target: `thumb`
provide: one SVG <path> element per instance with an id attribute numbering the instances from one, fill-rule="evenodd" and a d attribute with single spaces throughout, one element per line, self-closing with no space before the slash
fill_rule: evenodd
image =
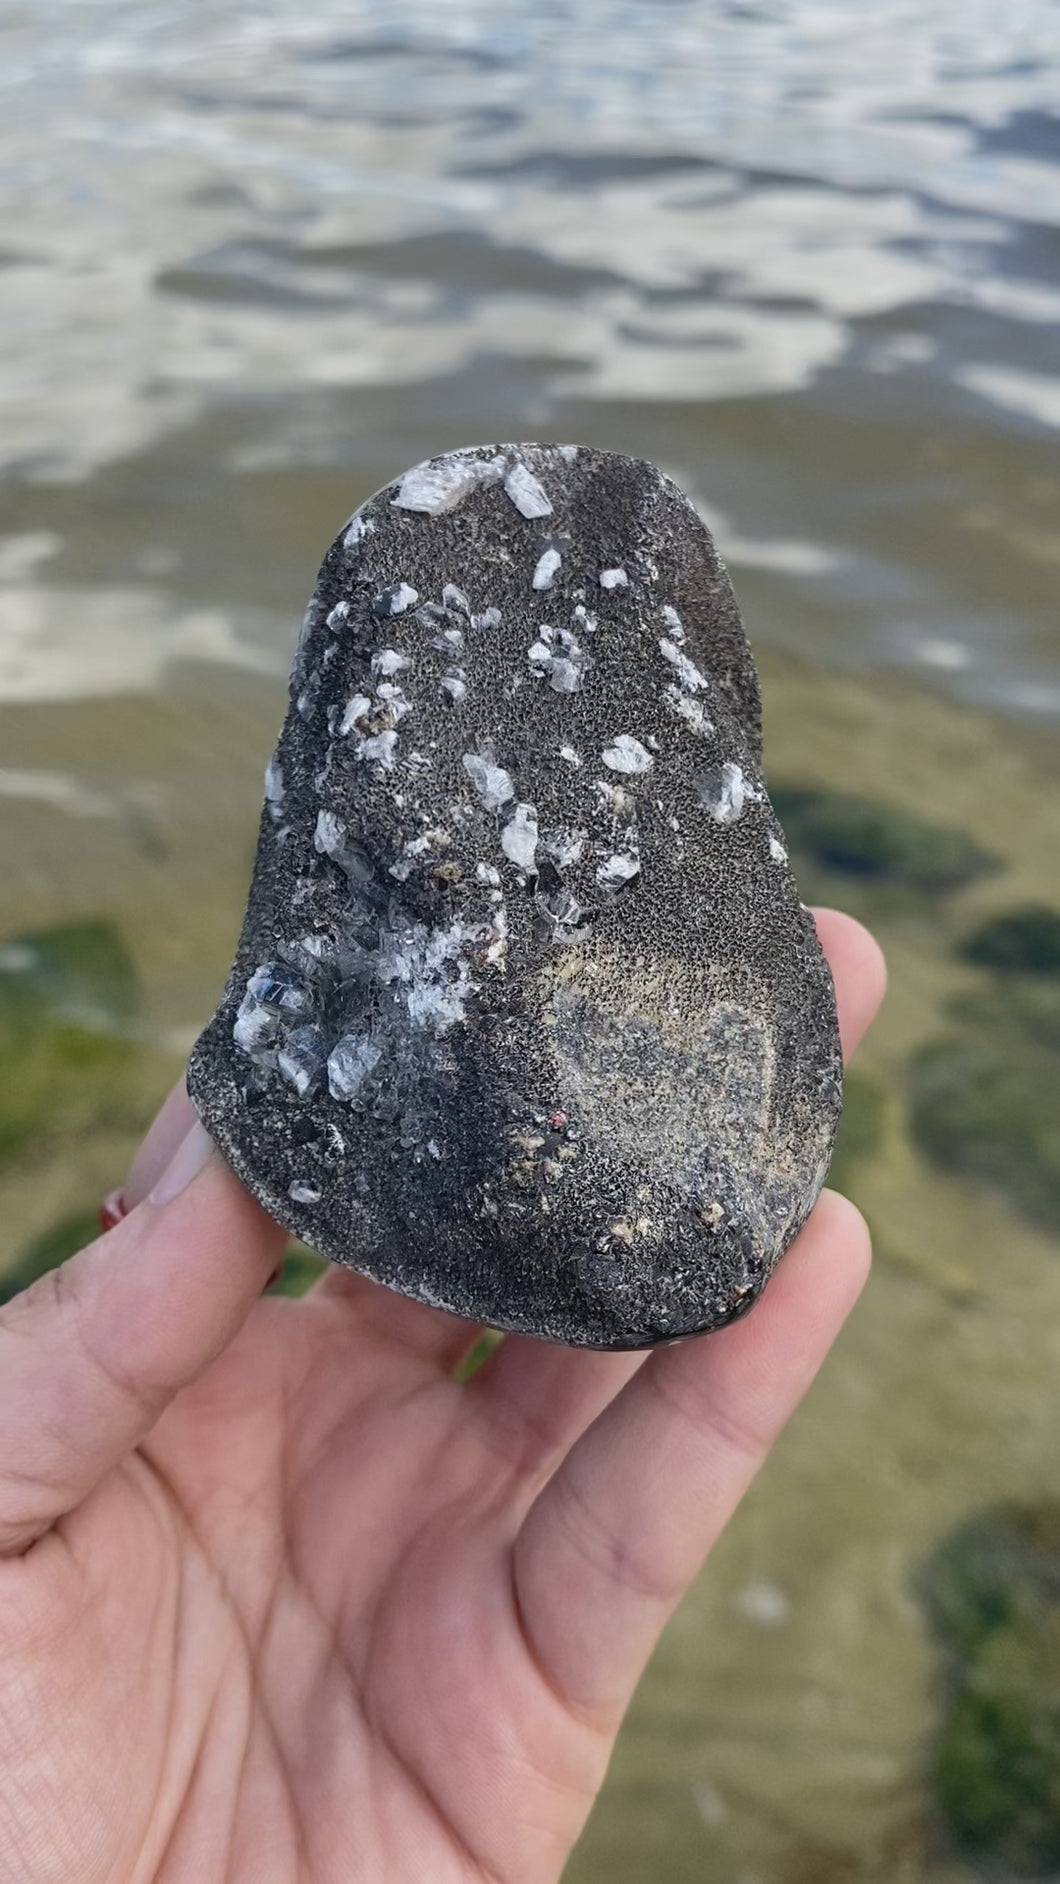
<path id="1" fill-rule="evenodd" d="M 181 1141 L 150 1193 L 114 1228 L 0 1308 L 0 1431 L 5 1436 L 0 1471 L 0 1556 L 22 1553 L 60 1517 L 76 1507 L 103 1477 L 146 1436 L 170 1400 L 213 1361 L 240 1328 L 278 1259 L 286 1234 L 261 1211 L 228 1170 L 201 1124 L 195 1122 Z"/>

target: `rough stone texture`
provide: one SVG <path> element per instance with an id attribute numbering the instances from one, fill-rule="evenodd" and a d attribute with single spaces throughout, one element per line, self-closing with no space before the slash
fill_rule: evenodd
<path id="1" fill-rule="evenodd" d="M 410 1295 L 476 1320 L 581 1346 L 639 1347 L 719 1326 L 748 1309 L 811 1207 L 825 1176 L 840 1107 L 840 1060 L 831 982 L 762 783 L 759 688 L 731 589 L 708 533 L 678 489 L 650 464 L 585 448 L 504 445 L 459 451 L 408 472 L 363 505 L 326 555 L 292 668 L 291 708 L 269 767 L 255 873 L 238 953 L 218 1009 L 192 1054 L 189 1086 L 202 1117 L 239 1176 L 272 1214 L 320 1252 Z"/>

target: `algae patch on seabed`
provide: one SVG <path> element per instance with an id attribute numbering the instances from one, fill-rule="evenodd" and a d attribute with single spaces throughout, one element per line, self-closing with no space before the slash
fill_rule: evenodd
<path id="1" fill-rule="evenodd" d="M 946 1658 L 945 1720 L 934 1753 L 938 1801 L 956 1844 L 974 1861 L 988 1866 L 995 1877 L 1030 1879 L 1054 1875 L 1060 1866 L 1060 1502 L 1046 1499 L 1032 1504 L 1007 1504 L 974 1516 L 947 1538 L 927 1567 L 922 1584 L 927 1609 Z"/>
<path id="2" fill-rule="evenodd" d="M 924 895 L 945 894 L 996 870 L 1000 862 L 960 827 L 942 824 L 889 802 L 866 798 L 857 792 L 784 784 L 773 787 L 771 796 L 793 852 L 813 861 L 818 867 L 848 879 L 894 885 Z"/>
<path id="3" fill-rule="evenodd" d="M 0 943 L 0 1178 L 21 1166 L 42 1166 L 44 1175 L 76 1138 L 132 1129 L 144 1118 L 137 1088 L 141 1048 L 137 1033 L 140 993 L 135 969 L 123 940 L 111 924 L 98 920 L 73 922 L 17 934 Z M 0 1299 L 12 1295 L 99 1233 L 97 1210 L 88 1199 L 84 1206 L 67 1213 L 31 1237 L 4 1268 L 0 1283 Z"/>
<path id="4" fill-rule="evenodd" d="M 1060 911 L 1034 906 L 1005 912 L 979 925 L 959 946 L 960 956 L 982 970 L 978 987 L 947 1002 L 948 1034 L 925 1044 L 912 1059 L 909 1078 L 911 1127 L 918 1144 L 940 1165 L 1000 1191 L 1031 1222 L 1050 1232 L 1060 1229 Z"/>
<path id="5" fill-rule="evenodd" d="M 1009 1198 L 1031 1223 L 1047 1231 L 1060 1229 L 1060 1122 L 1057 1117 L 1057 1094 L 1060 1089 L 1060 1056 L 1033 1036 L 988 1022 L 928 1043 L 914 1057 L 910 1070 L 910 1125 L 917 1144 L 942 1167 L 963 1175 L 976 1186 L 987 1185 Z"/>
<path id="6" fill-rule="evenodd" d="M 1010 974 L 1060 978 L 1060 910 L 1037 904 L 1008 911 L 989 919 L 964 940 L 960 951 L 968 961 Z"/>
<path id="7" fill-rule="evenodd" d="M 131 959 L 116 931 L 106 922 L 80 922 L 13 936 L 0 944 L 0 1160 L 6 1159 L 41 1133 L 74 1129 L 121 1103 L 121 1083 L 136 1049 L 128 1031 L 137 1007 L 138 991 Z"/>
<path id="8" fill-rule="evenodd" d="M 18 935 L 0 944 L 0 1174 L 23 1154 L 38 1157 L 43 1146 L 49 1159 L 60 1162 L 73 1136 L 143 1128 L 148 1115 L 136 1089 L 143 1052 L 136 1030 L 142 1000 L 137 974 L 125 943 L 112 924 L 99 920 L 71 923 Z M 97 1204 L 90 1202 L 64 1214 L 22 1243 L 0 1273 L 0 1301 L 6 1300 L 67 1259 L 101 1233 Z M 268 1293 L 299 1297 L 328 1266 L 305 1247 L 294 1245 L 286 1252 L 279 1276 Z"/>

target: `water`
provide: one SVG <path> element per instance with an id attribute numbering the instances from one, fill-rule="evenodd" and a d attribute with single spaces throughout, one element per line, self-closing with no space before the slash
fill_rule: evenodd
<path id="1" fill-rule="evenodd" d="M 72 1083 L 51 1059 L 0 1169 L 7 1258 L 107 1187 L 212 1001 L 229 957 L 293 635 L 322 550 L 361 497 L 427 452 L 483 438 L 572 438 L 655 457 L 696 497 L 729 562 L 764 671 L 771 775 L 784 783 L 843 791 L 968 833 L 1000 866 L 947 892 L 844 875 L 805 852 L 805 886 L 873 917 L 893 959 L 891 1010 L 862 1074 L 883 1123 L 846 1178 L 872 1219 L 881 1256 L 873 1291 L 827 1375 L 658 1655 L 571 1878 L 761 1884 L 975 1875 L 948 1853 L 931 1796 L 929 1748 L 940 1717 L 936 1651 L 914 1592 L 914 1567 L 956 1518 L 1005 1492 L 1054 1493 L 1060 1276 L 1054 1229 L 1015 1195 L 929 1161 L 909 1109 L 911 1069 L 924 1042 L 985 1026 L 952 1006 L 1011 997 L 959 959 L 961 937 L 994 911 L 1059 896 L 1054 724 L 1059 714 L 1060 14 L 1045 2 L 953 8 L 937 0 L 452 4 L 148 4 L 135 0 L 36 0 L 0 15 L 0 798 L 0 937 L 101 920 L 128 969 L 121 1085 Z M 1020 1022 L 1000 1025 L 1025 1076 Z"/>

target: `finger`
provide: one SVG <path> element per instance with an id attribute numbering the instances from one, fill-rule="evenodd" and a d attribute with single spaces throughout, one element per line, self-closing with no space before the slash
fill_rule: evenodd
<path id="1" fill-rule="evenodd" d="M 354 1272 L 333 1266 L 308 1293 L 319 1300 L 348 1308 L 375 1333 L 417 1352 L 443 1368 L 457 1364 L 481 1332 L 477 1326 L 394 1295 Z M 136 1155 L 123 1191 L 123 1201 L 130 1210 L 146 1196 L 196 1118 L 183 1076 L 169 1093 Z"/>
<path id="2" fill-rule="evenodd" d="M 456 1365 L 482 1332 L 478 1326 L 398 1296 L 350 1270 L 332 1266 L 308 1293 L 312 1299 L 346 1308 L 375 1334 L 416 1352 L 444 1370 Z M 136 1154 L 122 1195 L 129 1210 L 145 1198 L 197 1116 L 182 1077 L 170 1092 Z"/>
<path id="3" fill-rule="evenodd" d="M 310 1290 L 306 1300 L 342 1311 L 373 1337 L 415 1355 L 443 1372 L 450 1372 L 471 1348 L 482 1333 L 481 1325 L 422 1304 L 391 1290 L 350 1269 L 332 1265 Z"/>
<path id="4" fill-rule="evenodd" d="M 186 1080 L 183 1074 L 167 1096 L 134 1157 L 122 1193 L 122 1201 L 127 1212 L 143 1201 L 168 1165 L 178 1147 L 191 1129 L 196 1119 L 195 1111 L 187 1092 Z"/>
<path id="5" fill-rule="evenodd" d="M 515 1469 L 533 1479 L 548 1471 L 642 1366 L 646 1355 L 593 1355 L 548 1347 L 536 1340 L 510 1337 L 468 1386 L 469 1399 L 491 1434 L 493 1446 L 505 1448 Z M 886 975 L 882 952 L 864 927 L 841 912 L 825 909 L 813 912 L 821 944 L 833 973 L 843 1050 L 848 1055 L 858 1043 L 882 1001 Z"/>
<path id="6" fill-rule="evenodd" d="M 114 1228 L 0 1309 L 0 1430 L 5 1436 L 0 1471 L 0 1555 L 20 1552 L 86 1497 L 96 1484 L 146 1436 L 169 1401 L 219 1354 L 243 1323 L 278 1255 L 285 1234 L 262 1213 L 223 1164 L 201 1125 L 195 1124 L 147 1199 Z"/>
<path id="7" fill-rule="evenodd" d="M 555 1347 L 532 1337 L 509 1336 L 466 1386 L 465 1392 L 493 1451 L 507 1461 L 514 1480 L 521 1481 L 525 1495 L 533 1492 L 583 1431 L 606 1408 L 647 1359 L 647 1351 L 612 1353 Z"/>
<path id="8" fill-rule="evenodd" d="M 810 1221 L 781 1264 L 768 1290 L 748 1317 L 710 1337 L 656 1352 L 572 1450 L 530 1509 L 513 1550 L 513 1591 L 528 1646 L 549 1683 L 579 1715 L 611 1730 L 616 1726 L 657 1636 L 813 1379 L 865 1282 L 869 1260 L 868 1230 L 852 1204 L 826 1191 Z"/>
<path id="9" fill-rule="evenodd" d="M 812 911 L 820 942 L 832 972 L 844 1058 L 849 1059 L 877 1013 L 885 994 L 887 974 L 883 953 L 873 936 L 856 920 L 842 912 L 828 908 L 817 908 Z"/>

